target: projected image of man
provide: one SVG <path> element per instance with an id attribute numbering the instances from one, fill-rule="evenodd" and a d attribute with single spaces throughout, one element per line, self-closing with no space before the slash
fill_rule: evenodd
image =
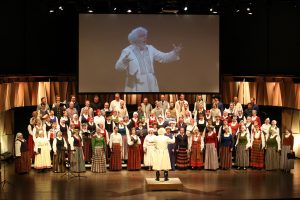
<path id="1" fill-rule="evenodd" d="M 148 34 L 148 32 L 144 27 L 139 27 L 134 29 L 129 33 L 128 38 L 130 45 L 124 49 L 123 49 L 119 59 L 118 60 L 115 65 L 115 69 L 122 71 L 126 70 L 127 75 L 125 82 L 124 92 L 159 92 L 158 82 L 155 75 L 154 65 L 154 61 L 162 63 L 168 63 L 179 60 L 179 54 L 182 48 L 181 45 L 173 45 L 173 50 L 169 52 L 165 53 L 158 50 L 154 47 L 146 43 Z"/>

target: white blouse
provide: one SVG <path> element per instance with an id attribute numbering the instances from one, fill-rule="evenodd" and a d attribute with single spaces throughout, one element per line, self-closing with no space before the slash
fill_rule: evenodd
<path id="1" fill-rule="evenodd" d="M 119 143 L 121 147 L 122 145 L 122 137 L 120 133 L 112 133 L 110 136 L 109 145 L 111 149 L 114 142 L 115 143 Z"/>

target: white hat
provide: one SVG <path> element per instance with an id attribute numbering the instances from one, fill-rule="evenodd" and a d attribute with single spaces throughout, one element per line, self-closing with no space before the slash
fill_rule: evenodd
<path id="1" fill-rule="evenodd" d="M 163 118 L 163 116 L 161 115 L 159 115 L 158 118 Z"/>
<path id="2" fill-rule="evenodd" d="M 165 129 L 172 129 L 170 128 L 172 127 L 169 126 L 165 127 Z"/>
<path id="3" fill-rule="evenodd" d="M 165 128 L 160 128 L 158 131 L 158 135 L 164 135 L 166 132 Z"/>

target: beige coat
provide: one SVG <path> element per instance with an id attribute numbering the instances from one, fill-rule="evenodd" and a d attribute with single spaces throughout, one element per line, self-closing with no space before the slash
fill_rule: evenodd
<path id="1" fill-rule="evenodd" d="M 171 168 L 169 153 L 168 148 L 168 144 L 172 144 L 175 143 L 175 137 L 174 137 L 171 139 L 168 137 L 164 135 L 159 135 L 154 138 L 155 148 L 153 164 L 153 170 L 170 170 Z"/>

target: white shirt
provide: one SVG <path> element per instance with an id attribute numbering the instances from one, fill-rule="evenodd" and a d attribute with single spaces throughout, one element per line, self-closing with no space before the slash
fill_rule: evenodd
<path id="1" fill-rule="evenodd" d="M 101 125 L 99 124 L 104 124 L 105 126 L 105 120 L 104 116 L 100 115 L 102 116 L 95 116 L 94 118 L 94 122 L 96 125 L 97 126 Z"/>
<path id="2" fill-rule="evenodd" d="M 110 135 L 110 139 L 109 144 L 110 148 L 112 148 L 113 143 L 119 143 L 121 147 L 122 145 L 122 137 L 120 133 L 113 133 Z"/>
<path id="3" fill-rule="evenodd" d="M 121 101 L 123 100 L 119 99 L 118 101 L 116 100 L 111 101 L 109 109 L 111 111 L 115 111 L 116 109 L 116 111 L 120 109 L 121 107 Z M 124 106 L 126 109 L 126 104 Z"/>
<path id="4" fill-rule="evenodd" d="M 259 139 L 259 137 L 261 137 L 262 143 L 262 148 L 266 147 L 265 146 L 265 137 L 263 133 L 261 132 L 263 131 L 254 131 L 254 134 L 251 135 L 251 147 L 253 144 L 254 139 Z"/>
<path id="5" fill-rule="evenodd" d="M 137 140 L 137 144 L 141 144 L 140 138 L 136 135 L 132 135 L 128 137 L 127 142 L 129 146 L 134 145 L 134 141 L 130 139 L 133 138 L 135 140 Z"/>

